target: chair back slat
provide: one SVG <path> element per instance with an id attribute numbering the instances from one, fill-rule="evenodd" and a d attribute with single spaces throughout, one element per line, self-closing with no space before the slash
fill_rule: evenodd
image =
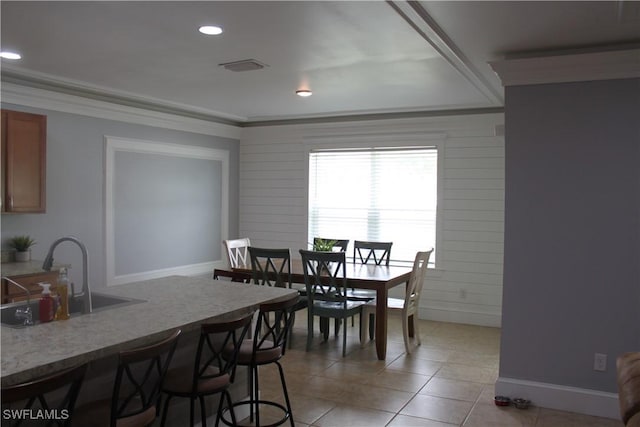
<path id="1" fill-rule="evenodd" d="M 253 284 L 280 287 L 291 288 L 291 274 L 290 251 L 288 248 L 284 249 L 277 249 L 249 247 L 249 252 L 251 261 Z"/>
<path id="2" fill-rule="evenodd" d="M 417 252 L 408 284 L 407 283 L 404 305 L 404 309 L 410 311 L 417 310 L 419 304 L 420 294 L 425 281 L 427 270 L 428 262 L 433 250 L 433 248 L 428 251 Z"/>
<path id="3" fill-rule="evenodd" d="M 248 265 L 249 258 L 248 257 L 248 248 L 251 244 L 249 238 L 241 238 L 239 239 L 223 240 L 223 244 L 226 250 L 227 258 L 230 267 L 235 268 Z"/>
<path id="4" fill-rule="evenodd" d="M 115 426 L 117 419 L 136 415 L 148 410 L 159 402 L 162 385 L 169 365 L 176 347 L 177 341 L 181 331 L 177 330 L 168 337 L 157 343 L 131 350 L 120 352 L 119 361 L 112 397 L 111 412 L 111 425 Z"/>
<path id="5" fill-rule="evenodd" d="M 372 262 L 376 265 L 384 265 L 389 266 L 391 248 L 394 242 L 382 242 L 360 241 L 356 240 L 354 243 L 354 249 L 353 256 L 355 263 L 358 259 L 360 263 L 365 264 Z"/>

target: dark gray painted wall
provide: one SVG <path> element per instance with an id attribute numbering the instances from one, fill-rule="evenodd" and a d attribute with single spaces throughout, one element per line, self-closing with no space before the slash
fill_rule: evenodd
<path id="1" fill-rule="evenodd" d="M 640 79 L 510 87 L 506 87 L 506 141 L 504 282 L 500 376 L 510 378 L 615 392 L 615 357 L 625 351 L 640 350 Z M 592 367 L 595 352 L 608 354 L 607 372 L 595 372 Z"/>
<path id="2" fill-rule="evenodd" d="M 230 154 L 229 225 L 229 237 L 236 237 L 238 232 L 238 168 L 239 144 L 236 140 L 140 125 L 14 105 L 2 104 L 2 108 L 47 115 L 47 212 L 43 214 L 2 215 L 1 233 L 3 246 L 8 237 L 18 234 L 30 233 L 39 243 L 32 248 L 32 258 L 43 259 L 50 245 L 56 238 L 67 235 L 74 235 L 84 242 L 89 252 L 90 281 L 94 289 L 103 286 L 106 274 L 104 228 L 104 135 L 109 136 L 205 147 L 228 150 Z M 56 251 L 56 261 L 72 264 L 71 278 L 79 284 L 81 262 L 80 251 L 70 243 L 62 243 Z M 194 259 L 193 263 L 202 262 L 202 259 Z M 206 233 L 206 238 L 211 238 L 212 233 Z"/>

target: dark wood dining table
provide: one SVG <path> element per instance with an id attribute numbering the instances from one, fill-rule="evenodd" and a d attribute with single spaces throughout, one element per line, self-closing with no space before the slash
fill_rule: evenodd
<path id="1" fill-rule="evenodd" d="M 379 360 L 384 360 L 386 356 L 387 342 L 387 301 L 389 289 L 408 282 L 412 269 L 408 267 L 398 266 L 383 266 L 346 262 L 346 270 L 347 286 L 354 288 L 376 290 L 376 308 L 375 337 L 377 356 Z M 302 261 L 298 259 L 291 259 L 291 282 L 298 284 L 304 284 L 304 275 Z M 251 265 L 235 267 L 233 271 L 241 273 L 251 273 Z M 409 332 L 413 337 L 413 324 L 410 320 Z"/>

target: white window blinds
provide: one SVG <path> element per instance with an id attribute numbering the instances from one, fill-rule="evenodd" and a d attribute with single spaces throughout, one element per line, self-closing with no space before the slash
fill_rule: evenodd
<path id="1" fill-rule="evenodd" d="M 412 262 L 417 251 L 424 251 L 436 245 L 437 168 L 437 148 L 427 148 L 399 148 L 360 150 L 312 151 L 310 155 L 309 174 L 309 215 L 308 224 L 309 242 L 315 237 L 338 239 L 350 239 L 349 256 L 352 252 L 353 240 L 392 241 L 391 259 L 396 262 L 405 261 Z M 436 262 L 433 254 L 430 262 Z"/>

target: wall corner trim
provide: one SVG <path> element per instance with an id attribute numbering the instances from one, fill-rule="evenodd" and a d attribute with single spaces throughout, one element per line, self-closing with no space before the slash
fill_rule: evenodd
<path id="1" fill-rule="evenodd" d="M 505 377 L 499 377 L 495 384 L 495 394 L 515 398 L 522 398 L 530 400 L 535 406 L 572 412 L 613 419 L 620 419 L 618 394 L 555 384 L 537 382 Z"/>
<path id="2" fill-rule="evenodd" d="M 491 67 L 501 79 L 503 86 L 528 85 L 585 81 L 636 78 L 640 78 L 640 49 L 629 49 L 598 52 L 510 59 L 488 62 Z"/>

